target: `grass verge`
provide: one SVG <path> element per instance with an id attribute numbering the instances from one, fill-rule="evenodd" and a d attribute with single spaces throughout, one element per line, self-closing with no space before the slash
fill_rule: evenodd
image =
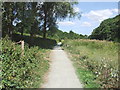
<path id="1" fill-rule="evenodd" d="M 75 65 L 78 76 L 80 80 L 84 85 L 85 88 L 117 88 L 118 86 L 118 76 L 119 78 L 118 72 L 119 74 L 118 67 L 118 43 L 104 41 L 94 40 L 83 40 L 77 39 L 79 40 L 65 40 L 64 43 L 63 48 L 69 52 Z"/>

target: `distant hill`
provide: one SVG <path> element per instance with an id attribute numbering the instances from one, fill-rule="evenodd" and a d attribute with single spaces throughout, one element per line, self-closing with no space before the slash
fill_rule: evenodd
<path id="1" fill-rule="evenodd" d="M 86 39 L 87 37 L 87 35 L 78 34 L 72 31 L 72 29 L 69 33 L 67 32 L 63 32 L 61 29 L 60 31 L 57 27 L 53 27 L 49 29 L 47 33 L 48 33 L 48 37 L 52 37 L 52 38 L 61 40 L 62 39 Z"/>
<path id="2" fill-rule="evenodd" d="M 119 41 L 120 43 L 120 15 L 115 16 L 117 17 L 107 19 L 103 21 L 100 25 L 100 26 L 93 30 L 92 34 L 88 37 L 91 39 L 95 39 L 104 40 L 115 41 Z"/>

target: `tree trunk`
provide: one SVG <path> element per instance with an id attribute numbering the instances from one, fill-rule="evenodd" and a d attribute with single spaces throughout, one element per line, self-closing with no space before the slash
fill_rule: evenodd
<path id="1" fill-rule="evenodd" d="M 44 15 L 45 13 L 44 20 L 44 25 L 43 34 L 43 38 L 46 39 L 46 24 L 47 20 L 46 22 L 47 16 L 46 5 L 44 7 Z"/>
<path id="2" fill-rule="evenodd" d="M 22 24 L 21 33 L 21 38 L 23 36 L 23 32 L 24 26 Z"/>
<path id="3" fill-rule="evenodd" d="M 44 27 L 43 34 L 43 38 L 46 39 L 46 27 Z"/>
<path id="4" fill-rule="evenodd" d="M 9 24 L 8 31 L 8 35 L 11 40 L 12 38 L 12 26 L 13 25 Z"/>
<path id="5" fill-rule="evenodd" d="M 25 16 L 24 18 L 25 8 L 25 4 L 23 4 L 22 10 L 23 14 L 22 12 L 22 17 L 23 21 L 22 22 L 21 35 L 21 39 L 23 39 L 24 26 L 25 22 L 24 23 Z M 23 1 L 23 3 L 24 3 L 24 2 Z"/>
<path id="6" fill-rule="evenodd" d="M 9 21 L 7 29 L 8 31 L 8 35 L 11 40 L 12 40 L 13 28 L 12 21 L 15 19 L 13 17 L 9 17 L 10 19 L 9 18 L 10 22 Z"/>
<path id="7" fill-rule="evenodd" d="M 9 21 L 7 29 L 8 31 L 8 35 L 11 40 L 12 40 L 12 39 L 13 29 L 14 31 L 12 23 L 14 19 L 14 16 L 11 15 L 11 13 L 8 14 L 10 14 L 8 18 Z M 11 12 L 12 12 L 12 11 L 11 10 Z"/>

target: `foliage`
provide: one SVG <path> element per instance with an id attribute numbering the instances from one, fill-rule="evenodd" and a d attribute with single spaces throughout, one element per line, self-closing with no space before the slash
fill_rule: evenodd
<path id="1" fill-rule="evenodd" d="M 76 33 L 75 33 L 71 30 L 69 33 L 65 32 L 64 33 L 61 29 L 60 31 L 57 27 L 52 27 L 52 29 L 51 27 L 49 31 L 48 29 L 48 37 L 58 40 L 71 39 L 87 39 L 87 35 L 84 35 L 80 34 L 80 35 Z"/>
<path id="2" fill-rule="evenodd" d="M 39 88 L 40 84 L 42 83 L 42 79 L 44 74 L 49 67 L 48 60 L 44 59 L 47 57 L 46 53 L 49 50 L 41 49 L 36 46 L 29 48 L 28 45 L 25 45 L 24 55 L 22 55 L 21 45 L 18 45 L 10 40 L 6 39 L 8 38 L 4 38 L 0 40 L 1 43 L 2 41 L 2 55 L 1 53 L 0 58 L 2 61 L 2 82 L 3 88 L 9 89 L 10 88 Z"/>
<path id="3" fill-rule="evenodd" d="M 90 36 L 91 39 L 108 40 L 110 41 L 113 40 L 111 41 L 116 41 L 120 42 L 120 29 L 119 31 L 120 25 L 119 26 L 120 22 L 120 15 L 117 15 L 116 17 L 104 20 L 100 25 L 100 26 L 93 30 L 92 34 Z"/>
<path id="4" fill-rule="evenodd" d="M 3 36 L 9 35 L 9 37 L 12 37 L 13 32 L 20 32 L 23 37 L 23 35 L 24 32 L 27 32 L 33 36 L 39 32 L 41 29 L 43 32 L 43 38 L 46 38 L 46 31 L 50 28 L 54 26 L 56 26 L 56 22 L 58 19 L 62 19 L 61 20 L 67 17 L 73 18 L 75 15 L 80 16 L 79 13 L 75 12 L 73 8 L 73 5 L 78 3 L 70 2 L 72 3 L 68 2 L 3 2 L 2 6 L 3 8 L 2 26 L 3 28 Z M 20 21 L 22 22 L 19 22 Z"/>
<path id="5" fill-rule="evenodd" d="M 73 5 L 78 3 L 73 2 L 69 3 L 71 2 L 44 2 L 40 5 L 42 6 L 39 6 L 39 12 L 40 20 L 44 23 L 40 26 L 42 26 L 43 34 L 43 38 L 46 38 L 46 30 L 54 26 L 56 26 L 56 22 L 59 18 L 61 20 L 67 18 L 65 17 L 70 17 L 71 18 L 77 16 L 75 15 L 80 15 L 74 11 L 73 6 Z"/>
<path id="6" fill-rule="evenodd" d="M 12 34 L 15 32 L 20 32 L 21 34 L 22 36 L 24 32 L 29 32 L 31 35 L 32 36 L 38 32 L 38 23 L 36 18 L 37 16 L 36 11 L 37 13 L 37 9 L 36 7 L 37 3 L 35 2 L 3 2 L 2 6 L 3 8 L 3 14 L 2 21 L 3 37 L 6 37 L 4 36 L 9 35 L 9 37 L 12 37 Z M 34 31 L 32 31 L 33 29 L 33 24 L 35 28 L 34 27 Z M 19 22 L 20 21 L 22 22 Z"/>
<path id="7" fill-rule="evenodd" d="M 3 36 L 7 35 L 5 34 L 9 35 L 11 37 L 13 31 L 13 27 L 12 22 L 14 20 L 15 16 L 13 15 L 14 7 L 14 3 L 13 2 L 9 3 L 5 2 L 6 3 L 2 3 L 2 10 L 3 8 L 2 17 L 2 22 Z M 8 7 L 9 7 L 9 8 L 8 9 Z"/>
<path id="8" fill-rule="evenodd" d="M 15 3 L 16 8 L 15 9 L 15 10 L 17 14 L 16 17 L 21 20 L 21 23 L 17 24 L 15 28 L 21 33 L 22 36 L 24 32 L 29 32 L 31 35 L 32 36 L 37 33 L 38 29 L 39 31 L 38 26 L 38 22 L 36 18 L 38 16 L 36 12 L 37 12 L 37 8 L 36 5 L 37 7 L 37 2 L 20 2 L 22 3 L 19 2 Z M 34 26 L 34 30 L 33 28 Z"/>
<path id="9" fill-rule="evenodd" d="M 118 46 L 119 44 L 117 43 L 105 41 L 91 40 L 81 40 L 77 39 L 79 40 L 68 40 L 64 41 L 64 48 L 69 51 L 71 55 L 77 69 L 77 72 L 79 77 L 83 82 L 85 87 L 88 88 L 88 87 L 91 88 L 101 87 L 102 88 L 118 88 L 119 72 L 118 69 Z M 92 85 L 95 84 L 96 82 L 96 85 Z"/>

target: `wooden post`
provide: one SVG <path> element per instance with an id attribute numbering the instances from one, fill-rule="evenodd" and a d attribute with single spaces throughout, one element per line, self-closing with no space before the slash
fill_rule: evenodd
<path id="1" fill-rule="evenodd" d="M 23 57 L 24 53 L 24 40 L 22 40 L 21 43 L 22 54 L 21 54 Z"/>
<path id="2" fill-rule="evenodd" d="M 21 40 L 15 44 L 19 44 L 20 42 L 21 45 L 22 54 L 21 52 L 22 57 L 24 54 L 24 40 Z"/>

